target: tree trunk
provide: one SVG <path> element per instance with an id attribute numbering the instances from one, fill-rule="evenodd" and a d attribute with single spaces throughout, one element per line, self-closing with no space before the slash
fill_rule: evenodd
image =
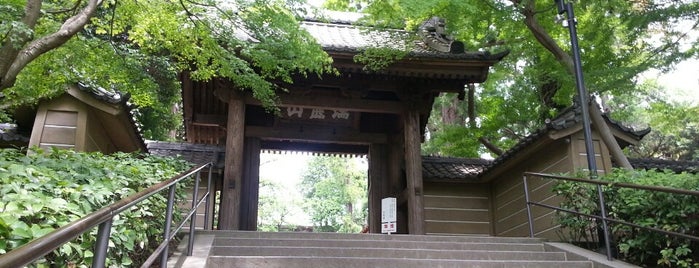
<path id="1" fill-rule="evenodd" d="M 543 47 L 550 51 L 555 58 L 560 62 L 569 74 L 574 75 L 574 63 L 572 57 L 566 52 L 565 52 L 539 23 L 535 16 L 536 13 L 534 0 L 526 2 L 522 13 L 525 17 L 524 23 Z M 614 138 L 608 126 L 604 121 L 598 108 L 596 105 L 591 105 L 589 110 L 590 116 L 597 127 L 599 133 L 615 159 L 622 167 L 629 169 L 633 169 L 620 147 Z M 514 4 L 519 4 L 521 0 L 511 0 Z"/>
<path id="2" fill-rule="evenodd" d="M 590 117 L 592 121 L 599 133 L 603 141 L 607 146 L 612 156 L 620 167 L 625 168 L 623 169 L 633 170 L 633 166 L 632 166 L 620 147 L 602 116 L 601 112 L 598 106 L 591 102 L 589 108 Z"/>
<path id="3" fill-rule="evenodd" d="M 66 42 L 84 27 L 88 23 L 95 13 L 96 9 L 102 4 L 103 0 L 90 0 L 86 6 L 75 15 L 67 19 L 56 32 L 50 34 L 35 40 L 26 45 L 20 50 L 13 49 L 10 43 L 6 42 L 0 50 L 0 85 L 0 91 L 13 86 L 17 76 L 24 67 L 39 56 L 49 51 L 62 45 Z M 41 1 L 28 1 L 25 7 L 25 18 L 22 20 L 34 21 L 34 25 L 38 17 L 37 13 L 41 6 Z M 33 28 L 32 24 L 27 25 Z M 10 48 L 7 47 L 9 43 Z"/>

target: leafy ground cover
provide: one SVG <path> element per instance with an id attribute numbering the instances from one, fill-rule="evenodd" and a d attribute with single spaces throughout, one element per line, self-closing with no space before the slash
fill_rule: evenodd
<path id="1" fill-rule="evenodd" d="M 0 255 L 105 206 L 180 173 L 190 167 L 185 161 L 149 155 L 120 153 L 109 155 L 68 151 L 64 150 L 36 151 L 28 156 L 16 149 L 1 149 L 0 154 Z M 147 200 L 118 215 L 114 218 L 108 253 L 107 266 L 127 267 L 142 262 L 159 242 L 164 222 L 166 199 L 163 194 L 156 194 Z M 35 267 L 88 267 L 92 260 L 94 244 L 97 230 L 93 230 L 64 245 L 35 263 Z"/>
<path id="2" fill-rule="evenodd" d="M 665 230 L 699 236 L 699 197 L 684 195 L 619 188 L 603 187 L 608 212 L 610 217 L 648 227 L 653 227 Z M 699 267 L 699 242 L 687 240 L 617 224 L 612 224 L 611 228 L 614 241 L 620 257 L 626 261 L 647 267 Z M 671 172 L 615 170 L 601 179 L 607 181 L 641 184 L 699 191 L 699 174 L 676 174 Z M 596 187 L 577 183 L 560 182 L 554 187 L 554 191 L 565 199 L 562 207 L 590 214 L 598 214 Z M 590 219 L 563 213 L 558 215 L 558 221 L 567 232 L 563 235 L 573 243 L 594 244 L 589 242 L 597 241 L 599 227 Z"/>

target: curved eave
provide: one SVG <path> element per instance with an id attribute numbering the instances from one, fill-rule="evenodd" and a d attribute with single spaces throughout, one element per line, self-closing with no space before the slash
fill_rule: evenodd
<path id="1" fill-rule="evenodd" d="M 436 53 L 422 53 L 418 52 L 410 53 L 404 58 L 393 63 L 384 70 L 373 72 L 366 71 L 363 64 L 358 63 L 354 61 L 354 57 L 361 52 L 354 49 L 326 48 L 326 52 L 334 59 L 333 66 L 342 72 L 357 73 L 370 73 L 391 76 L 436 79 L 442 79 L 459 80 L 465 83 L 481 83 L 485 81 L 490 67 L 502 60 L 509 52 L 504 52 L 496 54 L 492 54 L 483 52 L 458 54 Z"/>

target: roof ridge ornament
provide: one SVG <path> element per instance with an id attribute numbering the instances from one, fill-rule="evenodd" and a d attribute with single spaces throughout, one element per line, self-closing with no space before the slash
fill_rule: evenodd
<path id="1" fill-rule="evenodd" d="M 463 42 L 456 41 L 450 36 L 446 35 L 445 30 L 446 19 L 434 16 L 421 24 L 419 28 L 418 33 L 427 46 L 437 51 L 442 52 L 456 54 L 464 53 L 465 50 Z"/>

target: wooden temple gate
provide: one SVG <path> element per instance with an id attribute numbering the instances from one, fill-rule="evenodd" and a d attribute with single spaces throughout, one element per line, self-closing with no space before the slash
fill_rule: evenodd
<path id="1" fill-rule="evenodd" d="M 398 197 L 398 233 L 425 234 L 420 144 L 424 139 L 424 131 L 435 97 L 442 92 L 456 92 L 463 95 L 465 84 L 484 82 L 490 67 L 504 57 L 505 53 L 494 55 L 484 52 L 451 52 L 425 51 L 412 53 L 379 72 L 368 72 L 352 59 L 361 49 L 336 48 L 326 44 L 324 48 L 333 59 L 339 74 L 308 78 L 298 77 L 293 84 L 283 85 L 289 92 L 280 92 L 280 111 L 277 115 L 267 112 L 249 92 L 238 89 L 231 81 L 213 80 L 204 82 L 192 81 L 187 74 L 182 74 L 184 112 L 187 142 L 225 145 L 225 164 L 221 195 L 219 230 L 256 230 L 257 220 L 260 150 L 265 149 L 291 150 L 336 153 L 367 154 L 369 159 L 369 224 L 371 232 L 380 232 L 380 200 L 386 197 Z M 311 27 L 325 27 L 326 23 L 314 23 Z"/>

